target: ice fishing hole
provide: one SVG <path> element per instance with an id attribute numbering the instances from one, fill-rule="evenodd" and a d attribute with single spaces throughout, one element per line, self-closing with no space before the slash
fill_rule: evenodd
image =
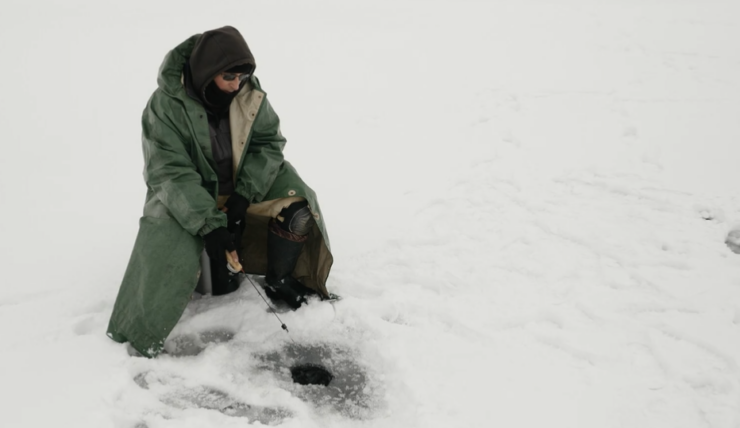
<path id="1" fill-rule="evenodd" d="M 333 375 L 323 366 L 315 364 L 299 364 L 291 367 L 290 369 L 293 382 L 303 385 L 319 385 L 328 386 L 333 379 Z"/>
<path id="2" fill-rule="evenodd" d="M 364 358 L 357 350 L 338 344 L 319 343 L 313 344 L 297 344 L 293 343 L 258 356 L 261 369 L 271 371 L 290 384 L 284 387 L 302 400 L 309 402 L 319 408 L 337 412 L 343 416 L 355 419 L 369 419 L 383 406 L 385 393 L 382 382 L 361 362 Z M 304 384 L 295 380 L 296 368 L 310 365 L 325 369 L 332 378 L 327 385 L 319 382 Z"/>

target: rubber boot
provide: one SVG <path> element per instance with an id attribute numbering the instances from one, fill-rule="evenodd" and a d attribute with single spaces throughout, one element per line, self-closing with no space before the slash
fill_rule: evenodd
<path id="1" fill-rule="evenodd" d="M 265 279 L 267 284 L 266 293 L 272 300 L 282 300 L 295 310 L 306 302 L 306 295 L 313 292 L 295 279 L 292 275 L 307 237 L 284 232 L 272 223 L 268 232 L 267 251 L 267 270 Z"/>

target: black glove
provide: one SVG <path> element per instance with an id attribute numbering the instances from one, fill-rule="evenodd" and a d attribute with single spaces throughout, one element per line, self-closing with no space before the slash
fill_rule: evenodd
<path id="1" fill-rule="evenodd" d="M 220 261 L 223 261 L 224 267 L 226 262 L 225 251 L 232 251 L 237 250 L 231 234 L 226 227 L 218 227 L 204 236 L 205 246 L 206 251 L 210 258 Z"/>
<path id="2" fill-rule="evenodd" d="M 205 248 L 210 260 L 212 287 L 212 295 L 220 295 L 235 291 L 238 287 L 237 275 L 227 267 L 226 251 L 235 251 L 235 245 L 233 239 L 233 234 L 224 227 L 220 227 L 203 236 L 205 243 Z"/>
<path id="3" fill-rule="evenodd" d="M 246 198 L 234 192 L 223 206 L 227 209 L 226 213 L 228 222 L 228 229 L 232 232 L 243 230 L 245 217 L 246 217 L 246 212 L 250 204 Z"/>

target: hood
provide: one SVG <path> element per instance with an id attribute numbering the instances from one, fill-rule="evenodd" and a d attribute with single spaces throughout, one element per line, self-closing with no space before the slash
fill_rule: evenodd
<path id="1" fill-rule="evenodd" d="M 196 42 L 189 60 L 192 84 L 199 98 L 205 100 L 205 92 L 208 85 L 218 74 L 235 66 L 247 64 L 251 66 L 253 74 L 256 64 L 253 56 L 244 39 L 238 30 L 230 26 L 226 26 L 221 28 L 204 32 Z"/>

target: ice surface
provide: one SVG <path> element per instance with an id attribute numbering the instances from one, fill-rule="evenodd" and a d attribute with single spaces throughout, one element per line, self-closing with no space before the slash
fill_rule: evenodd
<path id="1" fill-rule="evenodd" d="M 502 1 L 240 2 L 34 2 L 4 2 L 0 25 L 3 48 L 0 111 L 4 153 L 0 158 L 2 288 L 0 292 L 0 426 L 102 428 L 238 427 L 269 424 L 285 427 L 639 427 L 662 428 L 731 427 L 740 426 L 740 199 L 738 195 L 740 147 L 740 3 L 729 1 Z M 193 33 L 231 24 L 242 30 L 258 61 L 257 73 L 279 115 L 288 141 L 286 156 L 319 194 L 336 258 L 328 288 L 344 298 L 279 314 L 291 332 L 287 335 L 249 284 L 231 295 L 193 300 L 166 344 L 167 353 L 154 360 L 134 357 L 104 334 L 137 229 L 145 188 L 141 175 L 140 114 L 156 83 L 156 72 L 166 52 Z M 326 365 L 336 376 L 328 388 L 293 384 L 288 367 L 308 359 Z"/>

